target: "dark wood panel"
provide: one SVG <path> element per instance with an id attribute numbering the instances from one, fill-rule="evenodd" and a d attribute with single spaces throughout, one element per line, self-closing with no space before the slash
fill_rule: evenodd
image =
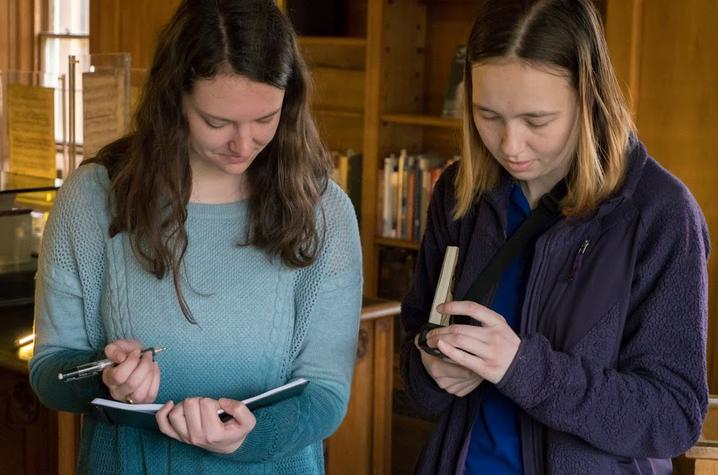
<path id="1" fill-rule="evenodd" d="M 157 0 L 150 2 L 142 0 L 90 0 L 90 50 L 92 54 L 123 52 L 129 52 L 132 56 L 132 68 L 149 68 L 154 52 L 159 32 L 169 19 L 179 4 L 179 0 Z"/>
<path id="2" fill-rule="evenodd" d="M 32 391 L 27 380 L 27 374 L 19 373 L 5 369 L 0 369 L 0 473 L 24 475 L 44 475 L 57 473 L 58 448 L 57 441 L 57 420 L 56 413 L 43 407 Z"/>
<path id="3" fill-rule="evenodd" d="M 713 0 L 696 0 L 678 3 L 671 0 L 653 0 L 650 8 L 643 8 L 640 23 L 640 59 L 636 116 L 640 136 L 653 156 L 687 185 L 701 206 L 709 227 L 713 232 L 711 242 L 713 251 L 718 248 L 718 195 L 718 167 L 715 156 L 718 139 L 718 62 L 714 47 L 718 42 L 718 3 Z M 718 392 L 718 265 L 718 260 L 714 251 L 709 263 L 709 326 L 708 349 L 711 392 Z"/>

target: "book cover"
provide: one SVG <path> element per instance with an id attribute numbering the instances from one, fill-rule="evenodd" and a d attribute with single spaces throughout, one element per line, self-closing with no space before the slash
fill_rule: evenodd
<path id="1" fill-rule="evenodd" d="M 455 246 L 447 246 L 442 266 L 433 301 L 429 318 L 430 323 L 436 324 L 444 326 L 449 324 L 449 315 L 442 315 L 435 309 L 438 305 L 446 302 L 452 300 L 452 294 L 454 274 L 457 261 L 459 248 Z"/>
<path id="2" fill-rule="evenodd" d="M 91 401 L 91 406 L 97 418 L 102 421 L 112 424 L 121 424 L 151 430 L 159 430 L 154 414 L 161 408 L 163 404 L 130 404 L 102 398 L 96 398 Z M 309 381 L 299 378 L 288 383 L 244 400 L 242 402 L 252 411 L 262 407 L 268 406 L 302 393 Z M 220 410 L 217 415 L 223 423 L 231 419 L 230 415 Z"/>

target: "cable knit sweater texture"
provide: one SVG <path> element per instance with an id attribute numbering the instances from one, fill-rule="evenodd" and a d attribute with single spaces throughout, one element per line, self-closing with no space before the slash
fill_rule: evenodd
<path id="1" fill-rule="evenodd" d="M 302 474 L 323 473 L 322 440 L 335 431 L 346 411 L 354 362 L 361 301 L 361 255 L 356 218 L 348 197 L 331 182 L 317 211 L 319 226 L 326 226 L 325 243 L 315 264 L 302 269 L 291 269 L 254 247 L 237 245 L 245 237 L 247 202 L 216 205 L 189 204 L 186 226 L 189 243 L 184 263 L 184 292 L 198 324 L 189 324 L 181 313 L 170 277 L 159 280 L 142 269 L 133 255 L 126 233 L 108 237 L 107 172 L 102 166 L 88 165 L 80 167 L 63 185 L 45 231 L 37 278 L 35 321 L 36 349 L 30 364 L 30 381 L 44 405 L 62 411 L 87 412 L 90 399 L 110 396 L 98 377 L 64 384 L 57 381 L 58 370 L 99 358 L 107 342 L 122 338 L 137 338 L 147 346 L 164 346 L 169 349 L 157 357 L 162 376 L 157 402 L 178 401 L 191 396 L 246 398 L 299 377 L 312 381 L 302 395 L 256 411 L 257 424 L 242 446 L 232 455 L 219 455 L 175 441 L 157 432 L 107 424 L 85 416 L 78 472 L 97 474 L 171 473 L 176 474 L 275 473 Z"/>

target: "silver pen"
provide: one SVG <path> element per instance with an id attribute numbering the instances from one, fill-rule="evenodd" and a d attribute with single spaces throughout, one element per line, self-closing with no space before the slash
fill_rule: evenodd
<path id="1" fill-rule="evenodd" d="M 58 379 L 61 381 L 70 381 L 92 376 L 101 373 L 106 367 L 114 366 L 116 363 L 109 359 L 103 359 L 78 366 L 66 372 L 58 373 Z M 152 352 L 153 356 L 165 350 L 165 347 L 154 348 L 154 346 L 141 351 L 141 355 L 147 352 Z"/>

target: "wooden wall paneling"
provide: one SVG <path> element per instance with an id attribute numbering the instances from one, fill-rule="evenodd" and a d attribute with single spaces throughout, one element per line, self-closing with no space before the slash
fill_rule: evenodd
<path id="1" fill-rule="evenodd" d="M 361 112 L 364 105 L 364 71 L 360 70 L 344 69 L 320 67 L 312 67 L 312 75 L 315 86 L 315 92 L 313 100 L 314 107 L 318 109 L 340 109 L 346 111 L 350 111 Z"/>
<path id="2" fill-rule="evenodd" d="M 456 46 L 465 44 L 478 7 L 476 2 L 442 2 L 428 4 L 426 40 L 424 100 L 423 111 L 433 115 L 441 115 L 450 75 L 454 59 L 454 54 Z M 456 153 L 458 148 L 452 154 Z"/>
<path id="3" fill-rule="evenodd" d="M 402 113 L 418 113 L 423 110 L 424 80 L 424 52 L 426 44 L 426 35 L 427 15 L 426 6 L 409 2 L 396 2 L 388 1 L 386 7 L 386 14 L 383 21 L 384 35 L 383 53 L 380 59 L 382 63 L 382 75 L 385 82 L 380 99 L 383 113 L 397 112 Z"/>
<path id="4" fill-rule="evenodd" d="M 450 158 L 456 155 L 460 154 L 462 137 L 460 128 L 454 128 L 432 127 L 425 130 L 423 139 L 424 143 L 423 152 L 439 154 L 440 157 Z"/>
<path id="5" fill-rule="evenodd" d="M 707 440 L 718 441 L 718 398 L 714 395 L 711 400 L 701 436 L 701 438 Z"/>
<path id="6" fill-rule="evenodd" d="M 362 321 L 360 327 L 358 348 L 351 389 L 351 397 L 346 415 L 340 427 L 334 435 L 328 440 L 326 448 L 326 470 L 328 475 L 369 475 L 372 461 L 371 446 L 364 442 L 371 440 L 372 428 L 371 420 L 373 393 L 374 347 L 375 343 L 372 336 L 374 321 Z"/>
<path id="7" fill-rule="evenodd" d="M 45 10 L 40 3 L 35 0 L 5 0 L 0 3 L 0 69 L 5 70 L 32 71 L 38 67 L 39 61 L 35 38 L 40 21 L 44 18 L 42 12 Z"/>
<path id="8" fill-rule="evenodd" d="M 65 412 L 57 412 L 58 442 L 58 475 L 72 475 L 76 473 L 77 463 L 77 459 L 79 448 L 81 420 L 81 416 L 77 414 Z"/>
<path id="9" fill-rule="evenodd" d="M 376 212 L 377 176 L 379 157 L 378 145 L 380 134 L 380 118 L 381 110 L 379 104 L 379 99 L 382 93 L 381 78 L 382 72 L 381 61 L 384 38 L 382 25 L 385 14 L 385 1 L 370 0 L 367 10 L 367 29 L 365 85 L 363 158 L 362 169 L 362 198 L 360 215 L 364 279 L 364 294 L 370 296 L 377 296 L 377 268 L 378 262 L 376 248 L 374 241 L 376 233 Z"/>
<path id="10" fill-rule="evenodd" d="M 718 145 L 718 58 L 715 53 L 715 46 L 718 42 L 718 4 L 713 0 L 697 0 L 677 3 L 670 0 L 653 0 L 650 7 L 642 10 L 640 70 L 637 115 L 638 130 L 650 153 L 688 186 L 700 204 L 709 226 L 714 231 L 711 239 L 713 252 L 709 262 L 709 327 L 708 350 L 711 387 L 713 392 L 718 392 L 718 340 L 718 261 L 715 251 L 718 247 L 718 194 L 718 165 L 716 161 L 716 149 Z"/>
<path id="11" fill-rule="evenodd" d="M 634 120 L 637 110 L 639 75 L 639 66 L 641 31 L 641 13 L 643 0 L 627 0 L 619 1 L 613 0 L 607 7 L 606 15 L 605 32 L 609 48 L 610 57 L 625 96 L 629 102 L 630 107 Z"/>
<path id="12" fill-rule="evenodd" d="M 364 119 L 362 113 L 344 113 L 337 111 L 314 110 L 313 114 L 317 123 L 322 138 L 325 144 L 330 150 L 343 151 L 350 148 L 357 152 L 362 150 L 363 144 L 363 137 L 362 128 Z"/>
<path id="13" fill-rule="evenodd" d="M 10 45 L 12 44 L 11 40 L 10 19 L 10 9 L 11 3 L 8 1 L 0 1 L 0 70 L 5 71 L 10 69 Z"/>
<path id="14" fill-rule="evenodd" d="M 633 98 L 632 104 L 639 134 L 652 156 L 684 182 L 695 196 L 703 211 L 710 230 L 718 229 L 718 197 L 714 194 L 718 184 L 718 168 L 714 154 L 718 143 L 718 59 L 715 54 L 715 46 L 718 42 L 718 4 L 712 0 L 695 0 L 677 3 L 670 0 L 652 0 L 649 7 L 640 0 L 609 0 L 607 11 L 608 21 L 607 36 L 611 55 L 614 59 L 619 77 Z M 714 231 L 711 242 L 714 251 L 709 263 L 709 314 L 708 359 L 709 381 L 712 392 L 718 391 L 718 264 L 715 251 L 718 247 L 718 238 Z"/>
<path id="15" fill-rule="evenodd" d="M 168 21 L 179 4 L 179 0 L 157 0 L 149 3 L 143 0 L 91 0 L 90 7 L 90 18 L 91 22 L 90 37 L 90 50 L 92 54 L 123 52 L 129 52 L 132 56 L 132 67 L 146 69 L 150 66 L 156 45 L 158 35 L 161 29 Z"/>
<path id="16" fill-rule="evenodd" d="M 54 412 L 42 406 L 29 384 L 26 372 L 11 370 L 4 366 L 0 370 L 0 474 L 42 475 L 56 473 L 57 449 L 57 426 Z"/>
<path id="17" fill-rule="evenodd" d="M 394 348 L 393 344 L 394 336 L 394 315 L 374 320 L 374 336 L 375 352 L 373 374 L 373 401 L 372 460 L 371 466 L 373 475 L 389 475 L 391 471 L 391 457 L 392 419 L 393 362 Z"/>
<path id="18" fill-rule="evenodd" d="M 366 40 L 363 38 L 334 38 L 312 37 L 300 37 L 299 42 L 302 53 L 306 63 L 311 67 L 332 67 L 345 69 L 364 70 L 366 62 Z"/>
<path id="19" fill-rule="evenodd" d="M 89 45 L 91 54 L 96 54 L 116 52 L 120 51 L 120 40 L 121 36 L 120 27 L 120 6 L 121 0 L 90 0 L 90 34 Z"/>
<path id="20" fill-rule="evenodd" d="M 394 321 L 400 310 L 398 302 L 365 298 L 363 303 L 357 349 L 357 355 L 353 377 L 350 401 L 346 416 L 338 430 L 325 443 L 327 474 L 332 475 L 389 475 L 391 471 L 392 394 Z"/>

